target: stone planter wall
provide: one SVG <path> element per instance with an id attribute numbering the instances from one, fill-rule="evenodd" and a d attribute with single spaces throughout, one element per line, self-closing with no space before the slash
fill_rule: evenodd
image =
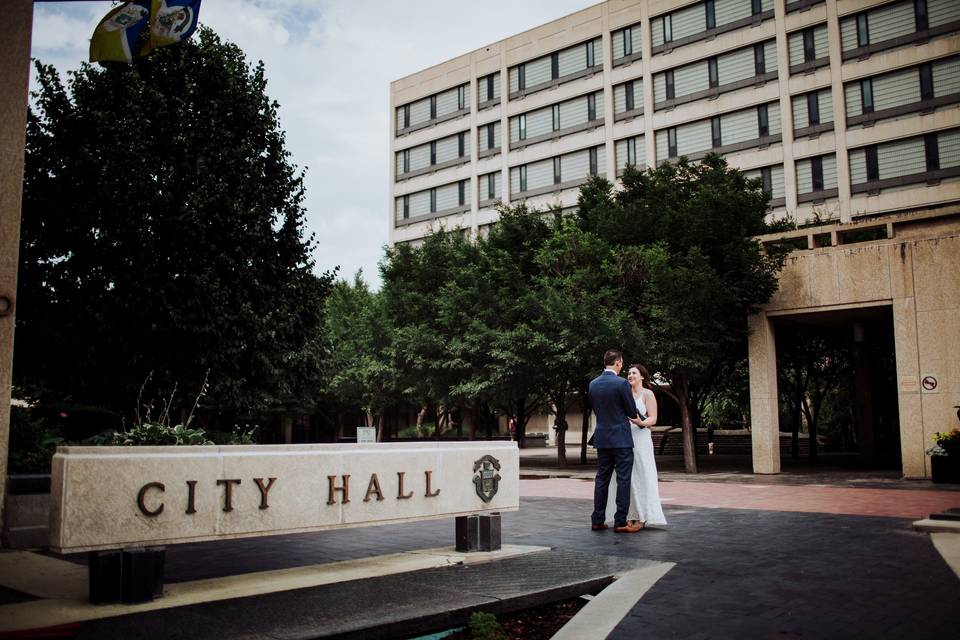
<path id="1" fill-rule="evenodd" d="M 4 508 L 4 520 L 2 534 L 2 547 L 17 549 L 47 547 L 49 542 L 50 475 L 15 475 L 8 477 L 7 492 Z"/>

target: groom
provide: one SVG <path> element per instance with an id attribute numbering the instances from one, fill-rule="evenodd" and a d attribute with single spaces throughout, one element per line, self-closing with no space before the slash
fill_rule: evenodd
<path id="1" fill-rule="evenodd" d="M 595 481 L 594 510 L 591 518 L 593 531 L 607 529 L 605 514 L 611 477 L 615 469 L 617 478 L 616 501 L 617 508 L 614 521 L 615 531 L 632 533 L 641 530 L 638 525 L 628 525 L 626 520 L 630 496 L 630 480 L 633 464 L 633 442 L 630 418 L 636 418 L 638 414 L 629 383 L 618 375 L 624 365 L 621 351 L 610 349 L 604 355 L 605 370 L 589 384 L 589 398 L 596 417 L 596 428 L 593 438 L 598 457 L 598 468 Z"/>

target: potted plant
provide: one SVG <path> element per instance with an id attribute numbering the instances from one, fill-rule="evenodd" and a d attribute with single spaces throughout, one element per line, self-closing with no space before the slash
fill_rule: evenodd
<path id="1" fill-rule="evenodd" d="M 927 450 L 927 454 L 931 456 L 931 477 L 934 483 L 960 483 L 960 428 L 955 428 L 950 431 L 936 433 L 933 437 L 935 446 Z"/>

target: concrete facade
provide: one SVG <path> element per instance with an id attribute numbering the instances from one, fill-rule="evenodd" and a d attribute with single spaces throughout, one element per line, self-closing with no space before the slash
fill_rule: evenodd
<path id="1" fill-rule="evenodd" d="M 906 478 L 930 477 L 930 459 L 924 451 L 932 445 L 932 434 L 957 426 L 955 406 L 960 405 L 960 205 L 936 210 L 900 214 L 844 225 L 831 225 L 793 232 L 786 237 L 806 238 L 809 248 L 791 253 L 781 274 L 779 290 L 762 311 L 750 318 L 751 333 L 749 350 L 753 463 L 755 473 L 779 473 L 780 457 L 777 441 L 778 426 L 775 327 L 776 319 L 805 314 L 885 307 L 892 312 L 895 344 L 902 469 Z M 872 228 L 885 230 L 886 239 L 843 245 L 843 233 Z M 815 247 L 813 231 L 820 237 L 830 236 L 831 246 Z M 772 243 L 783 236 L 761 238 Z"/>
<path id="2" fill-rule="evenodd" d="M 927 176 L 902 177 L 903 171 L 883 169 L 866 181 L 862 178 L 863 153 L 883 154 L 928 134 L 941 135 L 960 126 L 960 96 L 950 87 L 925 97 L 913 86 L 920 99 L 896 98 L 897 108 L 885 108 L 881 85 L 898 72 L 914 72 L 930 64 L 951 66 L 960 49 L 960 7 L 937 0 L 924 0 L 932 20 L 929 27 L 884 40 L 879 24 L 899 9 L 914 13 L 902 0 L 722 0 L 691 2 L 684 0 L 610 0 L 391 82 L 390 172 L 392 176 L 387 219 L 391 243 L 416 241 L 436 229 L 461 229 L 475 237 L 499 217 L 494 205 L 525 201 L 536 207 L 574 207 L 581 179 L 559 179 L 544 188 L 518 192 L 509 186 L 515 170 L 592 147 L 600 149 L 599 173 L 613 179 L 624 162 L 617 144 L 636 136 L 635 164 L 641 168 L 665 160 L 664 137 L 691 124 L 707 124 L 708 147 L 710 120 L 734 116 L 736 112 L 767 105 L 770 122 L 780 122 L 778 134 L 727 145 L 727 121 L 717 148 L 732 166 L 748 171 L 775 170 L 771 216 L 791 215 L 800 223 L 814 219 L 847 222 L 858 218 L 960 201 L 960 182 L 952 159 L 943 161 Z M 594 117 L 581 126 L 562 127 L 518 145 L 510 136 L 516 119 L 592 93 L 603 96 Z M 524 91 L 512 90 L 511 74 L 546 57 L 562 54 L 596 38 L 595 66 Z M 407 129 L 397 125 L 403 109 L 433 96 L 442 96 L 463 85 L 467 97 L 459 111 Z M 405 175 L 397 168 L 402 154 L 462 133 L 469 143 L 453 161 L 434 161 Z M 723 78 L 723 57 L 767 44 L 766 72 L 730 83 Z M 452 207 L 434 206 L 405 218 L 400 210 L 403 198 L 463 182 L 465 197 Z M 720 79 L 710 79 L 710 88 L 681 95 L 680 77 L 695 64 L 716 64 L 721 59 Z M 710 4 L 717 26 L 682 38 L 677 25 Z M 808 28 L 817 37 L 816 60 L 795 64 L 797 42 Z M 875 27 L 869 44 L 851 50 L 850 32 L 860 14 Z M 618 88 L 629 80 L 638 83 L 632 111 L 617 112 Z M 819 188 L 809 192 L 810 168 L 817 157 L 830 164 Z M 657 101 L 660 84 L 667 73 L 677 78 L 677 99 Z M 498 73 L 498 99 L 479 101 L 486 75 Z M 852 99 L 863 80 L 872 83 L 869 113 Z M 654 44 L 653 39 L 669 17 L 678 35 L 672 42 Z M 486 124 L 499 123 L 495 150 L 481 150 Z M 806 95 L 820 93 L 818 124 L 809 125 Z M 490 173 L 499 173 L 500 195 L 486 198 L 484 181 Z M 636 46 L 632 55 L 622 55 L 624 32 L 630 27 Z M 721 14 L 733 11 L 748 17 L 721 25 Z M 948 154 L 945 141 L 940 141 L 940 154 Z"/>
<path id="3" fill-rule="evenodd" d="M 0 506 L 5 503 L 11 390 L 12 386 L 12 363 L 19 246 L 19 235 L 22 189 L 33 6 L 32 0 L 12 0 L 4 5 L 5 35 L 0 40 L 0 139 Z"/>
<path id="4" fill-rule="evenodd" d="M 928 477 L 930 435 L 954 425 L 953 406 L 960 404 L 960 312 L 960 245 L 956 203 L 960 203 L 960 3 L 931 0 L 609 0 L 392 82 L 391 89 L 389 244 L 416 243 L 436 229 L 457 230 L 478 238 L 498 217 L 495 205 L 525 202 L 537 208 L 574 208 L 583 174 L 568 179 L 562 160 L 590 148 L 590 172 L 615 180 L 624 164 L 624 141 L 635 140 L 626 161 L 642 168 L 684 155 L 694 160 L 713 149 L 734 166 L 762 179 L 771 196 L 770 218 L 790 216 L 806 229 L 790 234 L 809 247 L 791 255 L 781 278 L 781 291 L 761 313 L 751 317 L 750 374 L 754 470 L 760 474 L 780 471 L 775 317 L 872 307 L 888 308 L 894 321 L 902 463 L 905 477 Z M 576 99 L 592 94 L 597 103 L 587 122 L 565 128 L 559 111 Z M 554 111 L 552 130 L 516 140 L 514 133 L 547 108 Z M 727 140 L 740 114 L 756 109 L 754 138 Z M 752 47 L 754 68 L 732 80 L 723 64 Z M 885 230 L 885 240 L 845 245 L 845 232 L 879 226 Z M 553 183 L 527 189 L 528 170 L 553 159 Z M 518 77 L 549 58 L 549 79 L 525 90 Z M 557 60 L 585 45 L 587 68 L 565 74 Z M 460 153 L 453 161 L 434 158 L 436 147 L 460 135 Z M 438 117 L 437 102 L 455 89 L 461 102 L 453 112 Z M 413 127 L 402 119 L 430 100 L 430 119 Z M 685 153 L 681 133 L 696 130 L 708 140 Z M 403 162 L 430 147 L 430 163 L 409 172 Z M 438 205 L 438 192 L 457 184 L 460 202 Z M 494 149 L 482 149 L 486 132 L 489 124 L 498 124 Z M 484 192 L 490 175 L 499 175 L 496 199 Z M 430 192 L 430 207 L 413 210 L 408 204 Z M 496 74 L 499 95 L 491 99 L 487 75 Z M 929 375 L 937 379 L 937 389 L 924 391 L 920 381 Z M 625 82 L 637 92 L 622 110 Z M 698 86 L 681 89 L 681 77 Z M 633 52 L 624 48 L 632 36 Z"/>

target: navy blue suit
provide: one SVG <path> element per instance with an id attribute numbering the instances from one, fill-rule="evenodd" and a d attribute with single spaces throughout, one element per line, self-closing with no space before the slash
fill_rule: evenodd
<path id="1" fill-rule="evenodd" d="M 591 518 L 594 525 L 604 523 L 609 485 L 612 474 L 616 469 L 617 483 L 615 526 L 624 526 L 629 505 L 630 484 L 633 462 L 633 442 L 630 419 L 639 416 L 629 383 L 611 370 L 606 370 L 590 382 L 589 395 L 597 423 L 593 438 L 598 455 L 598 467 L 595 483 L 594 510 Z"/>

